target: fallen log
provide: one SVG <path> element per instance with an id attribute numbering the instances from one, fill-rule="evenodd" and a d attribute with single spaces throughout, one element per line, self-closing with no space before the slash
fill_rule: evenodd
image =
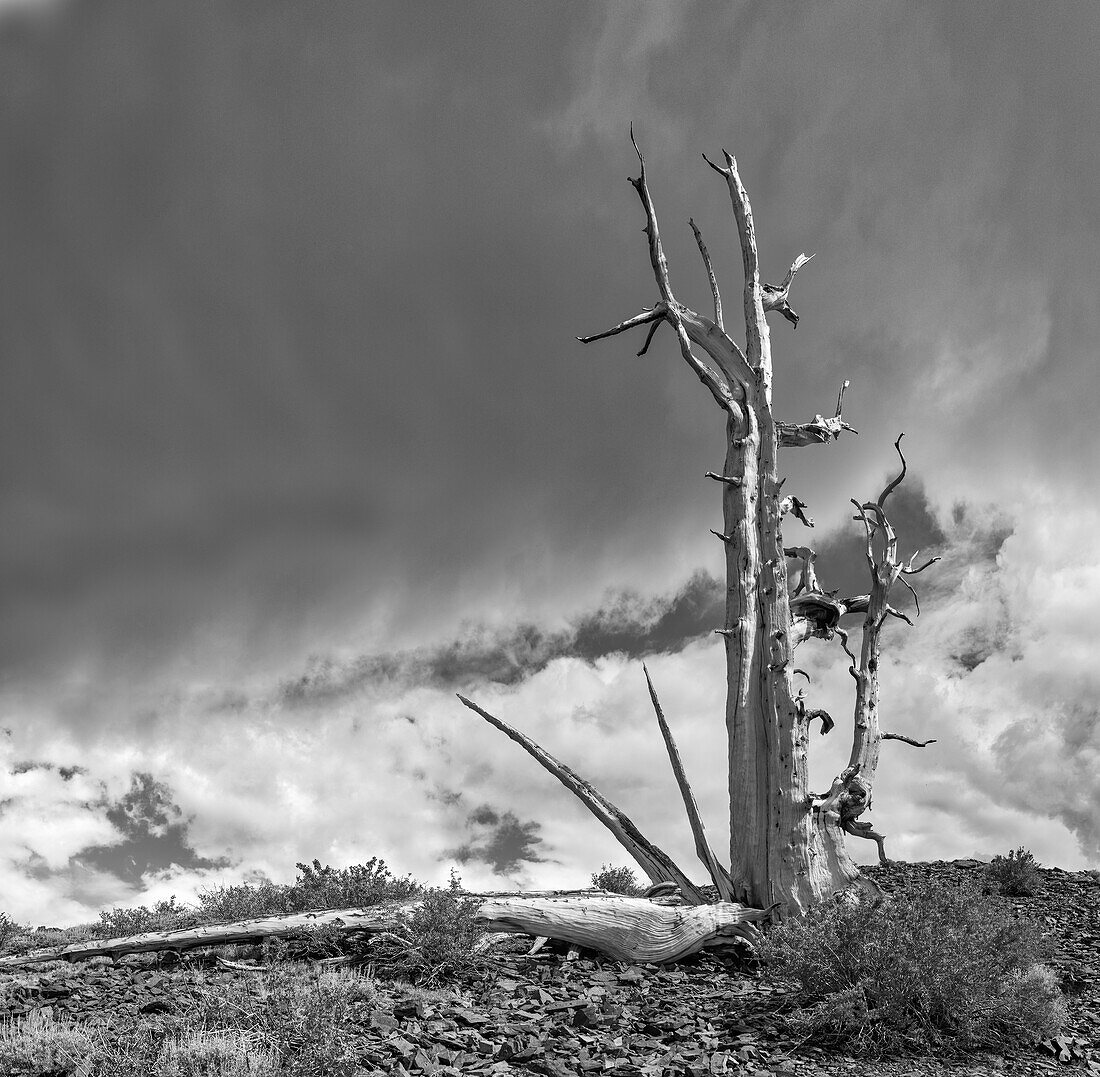
<path id="1" fill-rule="evenodd" d="M 147 932 L 131 936 L 108 939 L 94 939 L 0 958 L 0 967 L 12 967 L 39 963 L 52 960 L 83 960 L 98 956 L 118 957 L 124 954 L 175 951 L 179 953 L 199 947 L 252 942 L 303 934 L 323 926 L 331 926 L 346 932 L 377 932 L 394 927 L 398 908 L 391 905 L 328 910 L 262 917 L 226 923 L 216 923 L 175 930 Z"/>
<path id="2" fill-rule="evenodd" d="M 675 961 L 706 948 L 728 946 L 737 938 L 756 942 L 756 923 L 767 918 L 771 910 L 752 909 L 730 902 L 688 906 L 667 904 L 667 898 L 633 898 L 598 890 L 541 892 L 537 894 L 486 894 L 469 896 L 480 903 L 477 915 L 485 931 L 552 938 L 605 953 L 618 961 L 659 963 Z M 0 958 L 0 968 L 31 965 L 53 960 L 77 961 L 99 956 L 119 957 L 126 954 L 174 951 L 180 953 L 196 948 L 300 935 L 325 926 L 342 932 L 376 934 L 399 928 L 402 914 L 417 908 L 418 900 L 403 903 L 272 916 L 108 939 L 95 939 Z"/>
<path id="3" fill-rule="evenodd" d="M 505 897 L 482 902 L 479 913 L 490 930 L 545 936 L 604 953 L 618 961 L 657 964 L 678 961 L 705 948 L 728 947 L 738 938 L 754 943 L 760 938 L 755 924 L 768 918 L 772 910 L 751 909 L 733 902 L 672 906 L 658 904 L 645 899 L 598 894 L 547 898 Z"/>

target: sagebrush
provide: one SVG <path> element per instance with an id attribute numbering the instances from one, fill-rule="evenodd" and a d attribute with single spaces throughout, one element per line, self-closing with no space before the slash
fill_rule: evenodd
<path id="1" fill-rule="evenodd" d="M 596 888 L 627 896 L 638 896 L 642 893 L 642 889 L 632 869 L 628 867 L 603 865 L 598 872 L 593 872 L 591 876 L 592 883 Z"/>
<path id="2" fill-rule="evenodd" d="M 380 973 L 421 985 L 433 985 L 445 982 L 468 982 L 483 975 L 489 965 L 483 953 L 474 948 L 482 929 L 476 918 L 481 901 L 465 895 L 458 876 L 452 871 L 449 887 L 428 889 L 414 908 L 398 914 L 395 930 L 371 937 L 365 950 Z"/>
<path id="3" fill-rule="evenodd" d="M 351 1077 L 357 1070 L 356 1026 L 377 994 L 372 980 L 347 970 L 318 973 L 276 965 L 255 979 L 231 981 L 181 1003 L 178 1029 L 168 1038 L 151 1028 L 117 1028 L 110 1023 L 93 1029 L 39 1010 L 16 1022 L 0 1023 L 0 1077 L 246 1077 Z"/>
<path id="4" fill-rule="evenodd" d="M 802 920 L 790 920 L 771 929 L 759 951 L 772 975 L 800 986 L 803 1004 L 790 1020 L 794 1029 L 809 1038 L 873 1056 L 907 1049 L 962 1052 L 1056 1035 L 1066 1014 L 1053 974 L 1042 965 L 1054 948 L 1031 921 L 1018 916 L 1000 899 L 985 897 L 977 885 L 966 880 L 955 886 L 921 881 L 889 900 L 826 903 L 811 909 Z"/>
<path id="5" fill-rule="evenodd" d="M 993 858 L 987 869 L 988 873 L 997 885 L 1001 894 L 1011 897 L 1019 897 L 1034 896 L 1038 891 L 1041 881 L 1038 861 L 1030 851 L 1021 846 L 1009 852 L 1007 856 L 999 855 Z"/>

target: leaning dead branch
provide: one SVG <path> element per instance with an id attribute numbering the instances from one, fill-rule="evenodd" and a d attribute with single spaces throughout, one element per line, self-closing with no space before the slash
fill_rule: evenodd
<path id="1" fill-rule="evenodd" d="M 628 853 L 635 859 L 652 882 L 671 881 L 679 887 L 684 898 L 691 904 L 702 904 L 705 900 L 704 895 L 666 853 L 646 838 L 631 819 L 605 797 L 592 785 L 529 738 L 460 694 L 458 698 L 465 705 L 526 750 L 542 766 L 562 782 L 616 838 Z"/>
<path id="2" fill-rule="evenodd" d="M 648 669 L 643 665 L 650 696 L 675 777 L 683 799 L 698 856 L 706 868 L 723 901 L 732 901 L 733 890 L 730 875 L 717 859 L 709 843 L 694 795 L 687 778 L 679 752 L 653 685 Z"/>

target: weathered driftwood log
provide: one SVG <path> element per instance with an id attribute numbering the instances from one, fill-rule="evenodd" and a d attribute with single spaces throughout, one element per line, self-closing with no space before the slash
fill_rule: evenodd
<path id="1" fill-rule="evenodd" d="M 519 933 L 556 939 L 602 952 L 618 960 L 642 962 L 671 962 L 706 948 L 728 945 L 737 937 L 755 941 L 755 923 L 767 918 L 771 910 L 758 910 L 727 902 L 698 906 L 672 906 L 644 898 L 630 898 L 604 891 L 553 891 L 527 895 L 505 894 L 470 895 L 482 902 L 477 914 L 486 932 Z M 170 951 L 179 953 L 196 948 L 300 935 L 325 925 L 343 932 L 390 933 L 400 926 L 400 913 L 412 911 L 420 902 L 411 901 L 395 905 L 338 909 L 257 918 L 169 931 L 157 931 L 113 939 L 97 939 L 0 958 L 0 967 L 19 967 L 54 960 L 84 960 L 92 957 Z"/>
<path id="2" fill-rule="evenodd" d="M 605 895 L 581 896 L 540 899 L 500 898 L 483 903 L 480 913 L 491 930 L 543 935 L 602 952 L 619 961 L 640 963 L 663 963 L 677 961 L 706 948 L 729 946 L 738 938 L 753 942 L 759 937 L 755 924 L 767 918 L 772 910 L 749 909 L 737 903 L 723 902 L 698 906 L 663 906 L 644 899 Z"/>

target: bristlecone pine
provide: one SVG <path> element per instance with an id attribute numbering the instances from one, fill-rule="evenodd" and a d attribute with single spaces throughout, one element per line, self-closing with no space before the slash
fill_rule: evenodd
<path id="1" fill-rule="evenodd" d="M 674 296 L 642 155 L 634 142 L 641 174 L 631 181 L 644 208 L 649 255 L 659 296 L 654 305 L 599 334 L 577 338 L 585 344 L 643 326 L 648 330 L 638 356 L 647 353 L 657 328 L 666 323 L 675 335 L 680 354 L 724 416 L 727 450 L 721 470 L 705 472 L 722 490 L 723 527 L 713 532 L 726 553 L 727 601 L 724 626 L 716 629 L 724 641 L 727 669 L 726 729 L 729 747 L 730 858 L 728 870 L 710 846 L 674 740 L 650 680 L 652 702 L 686 808 L 698 855 L 722 901 L 711 907 L 715 925 L 705 945 L 721 944 L 724 932 L 777 906 L 779 916 L 793 916 L 859 880 L 859 870 L 844 846 L 846 834 L 875 841 L 881 861 L 886 859 L 883 837 L 863 815 L 869 810 L 881 740 L 895 739 L 920 748 L 932 742 L 880 731 L 878 670 L 881 632 L 890 617 L 913 623 L 889 602 L 892 585 L 926 569 L 939 558 L 902 560 L 885 504 L 907 471 L 899 437 L 895 445 L 902 469 L 873 502 L 852 501 L 864 532 L 871 583 L 869 593 L 845 597 L 824 590 L 816 578 L 813 548 L 783 543 L 783 520 L 789 514 L 803 526 L 814 526 L 803 501 L 783 492 L 777 464 L 779 449 L 826 444 L 853 428 L 843 419 L 844 381 L 833 415 L 795 423 L 778 421 L 773 414 L 771 342 L 766 313 L 775 310 L 795 327 L 799 320 L 788 299 L 796 273 L 814 257 L 799 253 L 779 285 L 762 283 L 751 206 L 733 157 L 726 152 L 721 165 L 703 157 L 728 190 L 744 268 L 743 309 L 746 344 L 743 349 L 726 332 L 718 283 L 701 232 L 690 221 L 711 286 L 714 319 L 695 313 Z M 836 724 L 826 711 L 809 707 L 793 682 L 795 648 L 810 637 L 841 640 L 855 684 L 854 733 L 849 763 L 821 796 L 808 789 L 807 746 L 813 721 L 826 733 Z M 462 702 L 521 746 L 580 799 L 615 836 L 654 883 L 673 883 L 688 906 L 704 903 L 700 888 L 619 809 L 591 784 L 528 737 L 461 695 Z M 531 924 L 540 934 L 572 939 L 585 932 L 589 944 L 613 953 L 630 907 L 603 899 L 555 909 L 555 917 L 534 902 L 527 903 Z M 840 620 L 850 615 L 862 615 L 862 643 L 857 657 Z M 516 919 L 522 898 L 515 898 L 508 919 Z M 791 588 L 788 560 L 799 575 Z M 641 923 L 631 922 L 631 932 L 651 930 Z"/>

